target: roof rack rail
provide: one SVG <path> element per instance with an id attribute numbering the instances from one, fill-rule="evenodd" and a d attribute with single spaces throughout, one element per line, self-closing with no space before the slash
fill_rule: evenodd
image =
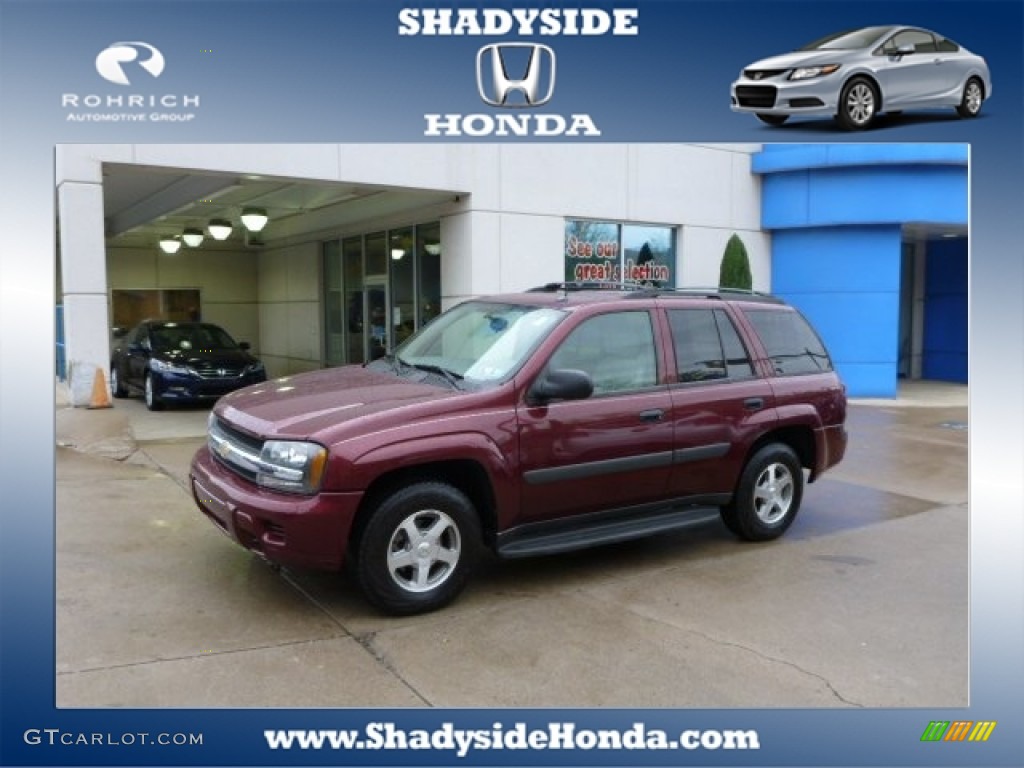
<path id="1" fill-rule="evenodd" d="M 605 281 L 568 281 L 566 282 L 550 282 L 530 289 L 526 292 L 543 292 L 596 290 L 639 291 L 651 287 L 637 283 Z"/>
<path id="2" fill-rule="evenodd" d="M 652 286 L 646 288 L 640 293 L 635 294 L 636 298 L 663 296 L 685 296 L 718 299 L 737 297 L 741 297 L 768 303 L 783 303 L 781 299 L 771 294 L 742 288 L 724 288 L 715 286 L 709 287 L 696 286 L 672 287 L 656 287 Z"/>

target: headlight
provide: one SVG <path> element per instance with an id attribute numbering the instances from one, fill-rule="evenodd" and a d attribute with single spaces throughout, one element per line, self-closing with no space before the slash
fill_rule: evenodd
<path id="1" fill-rule="evenodd" d="M 291 441 L 277 441 L 271 440 L 264 444 L 259 457 L 259 465 L 256 479 L 259 484 L 273 489 L 296 493 L 313 494 L 319 489 L 326 465 L 327 451 L 324 447 L 314 443 Z"/>
<path id="2" fill-rule="evenodd" d="M 150 364 L 150 368 L 156 372 L 183 375 L 191 375 L 195 372 L 190 368 L 186 366 L 164 361 L 157 359 L 151 359 Z"/>
<path id="3" fill-rule="evenodd" d="M 840 68 L 840 64 L 832 64 L 821 66 L 796 68 L 790 75 L 788 79 L 792 81 L 810 79 L 830 74 L 836 71 Z"/>

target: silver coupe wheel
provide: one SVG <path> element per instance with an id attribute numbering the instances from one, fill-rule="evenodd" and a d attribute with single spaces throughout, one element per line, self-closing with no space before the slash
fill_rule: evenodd
<path id="1" fill-rule="evenodd" d="M 458 527 L 451 517 L 438 510 L 429 509 L 416 512 L 406 517 L 392 534 L 387 550 L 387 567 L 392 579 L 403 590 L 414 593 L 428 592 L 444 584 L 454 573 L 461 554 L 461 539 Z"/>
<path id="2" fill-rule="evenodd" d="M 754 494 L 754 510 L 759 520 L 767 525 L 775 525 L 787 515 L 792 504 L 795 485 L 792 474 L 786 465 L 779 463 L 772 463 L 760 473 L 755 483 Z"/>
<path id="3" fill-rule="evenodd" d="M 867 83 L 859 82 L 847 91 L 844 108 L 851 122 L 858 126 L 866 126 L 874 116 L 876 104 L 873 90 Z"/>

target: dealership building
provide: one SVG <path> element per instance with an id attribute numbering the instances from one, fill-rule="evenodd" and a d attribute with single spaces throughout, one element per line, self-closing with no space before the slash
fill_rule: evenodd
<path id="1" fill-rule="evenodd" d="M 273 376 L 366 360 L 399 343 L 443 309 L 469 296 L 514 291 L 566 279 L 654 280 L 677 287 L 716 287 L 725 246 L 735 236 L 743 241 L 756 290 L 775 292 L 805 312 L 823 335 L 852 396 L 894 397 L 901 378 L 967 381 L 968 155 L 967 145 L 523 144 L 60 145 L 56 154 L 58 375 L 71 377 L 73 401 L 85 405 L 96 369 L 108 369 L 113 330 L 151 317 L 214 322 L 251 345 Z"/>

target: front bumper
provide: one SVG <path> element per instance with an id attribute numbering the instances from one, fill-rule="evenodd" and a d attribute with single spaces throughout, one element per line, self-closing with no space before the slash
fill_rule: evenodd
<path id="1" fill-rule="evenodd" d="M 158 373 L 154 372 L 154 390 L 157 397 L 168 402 L 209 402 L 243 387 L 264 382 L 266 378 L 265 372 L 221 378 L 206 378 L 199 376 L 162 372 Z"/>
<path id="2" fill-rule="evenodd" d="M 842 82 L 838 72 L 821 77 L 798 81 L 790 81 L 785 74 L 758 80 L 742 77 L 731 85 L 731 109 L 736 112 L 778 115 L 832 115 L 836 113 Z"/>
<path id="3" fill-rule="evenodd" d="M 343 564 L 351 528 L 363 495 L 359 492 L 324 492 L 311 496 L 294 495 L 270 491 L 238 476 L 218 463 L 205 445 L 193 457 L 190 473 L 190 486 L 198 508 L 227 536 L 242 546 L 280 565 L 337 571 Z"/>

